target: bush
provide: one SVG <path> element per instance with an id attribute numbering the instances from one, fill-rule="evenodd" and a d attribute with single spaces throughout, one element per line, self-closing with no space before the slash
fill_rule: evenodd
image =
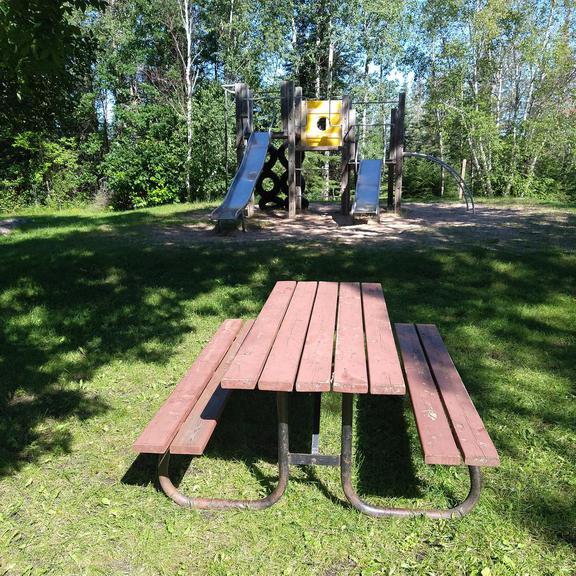
<path id="1" fill-rule="evenodd" d="M 72 137 L 51 137 L 42 132 L 26 131 L 18 134 L 8 143 L 0 161 L 4 166 L 3 177 L 0 181 L 0 210 L 5 211 L 17 209 L 32 204 L 62 207 L 86 202 L 91 196 L 95 188 L 96 178 L 82 160 L 78 142 Z"/>
<path id="2" fill-rule="evenodd" d="M 111 194 L 111 206 L 117 210 L 122 210 L 146 207 L 184 200 L 186 192 L 185 173 L 185 143 L 175 115 L 165 107 L 151 105 L 143 107 L 136 111 L 125 110 L 121 118 L 122 129 L 102 163 L 102 170 Z"/>

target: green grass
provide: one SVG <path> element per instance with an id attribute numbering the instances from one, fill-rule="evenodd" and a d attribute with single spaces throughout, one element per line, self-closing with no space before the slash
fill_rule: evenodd
<path id="1" fill-rule="evenodd" d="M 575 350 L 576 302 L 574 296 L 576 254 L 553 251 L 507 252 L 479 247 L 466 251 L 333 247 L 263 243 L 257 246 L 214 243 L 165 245 L 149 235 L 150 225 L 177 225 L 185 221 L 190 205 L 119 214 L 84 211 L 27 214 L 24 228 L 0 239 L 0 574 L 92 574 L 325 575 L 361 574 L 572 575 L 576 572 Z M 336 469 L 295 469 L 284 500 L 265 512 L 208 513 L 183 510 L 172 504 L 158 489 L 154 479 L 155 459 L 135 456 L 129 446 L 225 317 L 254 317 L 277 279 L 372 280 L 383 283 L 392 320 L 437 323 L 503 460 L 501 468 L 486 470 L 484 491 L 478 507 L 463 520 L 392 519 L 374 520 L 345 505 Z M 356 486 L 367 499 L 379 503 L 448 506 L 466 493 L 466 469 L 424 465 L 407 400 L 363 398 L 357 401 Z M 255 497 L 267 493 L 276 480 L 273 398 L 270 394 L 239 393 L 232 397 L 204 458 L 173 462 L 183 490 L 193 494 Z M 321 446 L 327 453 L 339 450 L 338 397 L 329 395 L 324 398 Z M 311 406 L 308 397 L 293 398 L 293 449 L 305 449 Z"/>
<path id="2" fill-rule="evenodd" d="M 480 195 L 474 195 L 474 204 L 478 206 L 511 207 L 542 208 L 549 208 L 572 212 L 576 210 L 576 202 L 552 200 L 550 199 L 528 198 L 512 197 L 488 197 Z M 416 196 L 403 197 L 403 203 L 410 203 L 414 202 L 431 204 L 440 202 L 450 204 L 463 204 L 464 200 L 459 198 L 455 195 L 449 195 L 442 197 L 434 195 L 427 195 L 422 197 Z"/>

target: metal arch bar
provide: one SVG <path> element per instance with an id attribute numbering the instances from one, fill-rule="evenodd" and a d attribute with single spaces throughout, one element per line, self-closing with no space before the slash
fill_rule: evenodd
<path id="1" fill-rule="evenodd" d="M 278 96 L 253 96 L 248 99 L 254 102 L 257 101 L 261 101 L 265 100 L 270 101 L 275 101 L 279 100 Z"/>
<path id="2" fill-rule="evenodd" d="M 192 497 L 187 496 L 177 489 L 169 478 L 169 469 L 170 455 L 168 451 L 159 457 L 158 472 L 160 485 L 167 496 L 180 506 L 194 509 L 209 510 L 242 509 L 262 510 L 269 507 L 278 502 L 285 492 L 289 477 L 289 434 L 287 393 L 279 392 L 277 396 L 278 428 L 278 457 L 279 479 L 276 488 L 265 498 L 254 500 L 225 499 Z"/>
<path id="3" fill-rule="evenodd" d="M 352 126 L 354 126 L 359 127 L 357 126 L 369 127 L 374 127 L 389 126 L 393 125 L 389 122 L 385 122 L 383 123 L 357 123 Z"/>
<path id="4" fill-rule="evenodd" d="M 472 208 L 472 213 L 475 213 L 475 207 L 473 195 L 470 189 L 466 183 L 461 177 L 449 164 L 434 156 L 427 154 L 415 152 L 405 151 L 403 152 L 404 157 L 411 157 L 418 158 L 430 161 L 439 165 L 446 169 L 462 187 L 462 188 L 467 210 L 469 210 L 469 202 Z"/>
<path id="5" fill-rule="evenodd" d="M 377 517 L 389 516 L 404 517 L 424 516 L 435 519 L 448 519 L 462 517 L 472 510 L 479 500 L 482 483 L 480 468 L 476 466 L 468 466 L 470 477 L 470 492 L 464 501 L 451 509 L 424 509 L 381 507 L 370 504 L 361 499 L 352 486 L 352 432 L 353 410 L 353 394 L 342 394 L 342 442 L 340 463 L 341 469 L 341 481 L 346 498 L 356 509 L 370 516 Z"/>
<path id="6" fill-rule="evenodd" d="M 357 101 L 353 101 L 351 102 L 355 105 L 369 105 L 388 104 L 397 104 L 398 100 L 372 100 L 368 101 L 358 100 Z"/>

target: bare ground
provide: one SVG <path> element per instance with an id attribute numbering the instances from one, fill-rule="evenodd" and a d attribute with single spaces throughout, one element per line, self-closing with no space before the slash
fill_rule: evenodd
<path id="1" fill-rule="evenodd" d="M 234 229 L 218 235 L 208 217 L 208 211 L 189 213 L 189 222 L 181 226 L 170 226 L 154 229 L 154 235 L 158 240 L 168 243 L 195 242 L 246 243 L 273 241 L 289 243 L 309 242 L 348 245 L 429 246 L 446 247 L 478 245 L 525 249 L 534 249 L 546 246 L 569 250 L 576 250 L 576 212 L 540 207 L 515 206 L 511 207 L 489 206 L 477 206 L 475 213 L 469 212 L 462 205 L 413 203 L 405 204 L 401 216 L 383 211 L 378 222 L 374 221 L 354 223 L 351 217 L 341 215 L 337 204 L 312 203 L 309 210 L 292 220 L 287 219 L 286 212 L 279 210 L 260 211 L 256 208 L 254 216 L 247 221 L 247 233 Z"/>
<path id="2" fill-rule="evenodd" d="M 25 221 L 24 219 L 14 218 L 10 218 L 8 219 L 0 220 L 0 236 L 10 234 L 14 230 L 24 223 Z"/>

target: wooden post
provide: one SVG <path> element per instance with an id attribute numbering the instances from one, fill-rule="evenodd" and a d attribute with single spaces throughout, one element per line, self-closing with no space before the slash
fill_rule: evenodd
<path id="1" fill-rule="evenodd" d="M 296 135 L 295 128 L 294 83 L 291 81 L 283 81 L 281 86 L 282 102 L 282 116 L 283 132 L 287 135 L 288 145 L 287 149 L 288 171 L 288 217 L 293 219 L 296 215 L 297 205 L 296 176 Z"/>
<path id="2" fill-rule="evenodd" d="M 466 172 L 467 164 L 467 160 L 468 159 L 464 158 L 461 163 L 461 167 L 460 176 L 462 181 L 465 181 Z M 464 189 L 462 183 L 459 183 L 459 199 L 462 199 L 464 194 Z"/>
<path id="3" fill-rule="evenodd" d="M 252 134 L 253 130 L 253 91 L 246 86 L 246 108 L 247 112 L 246 125 L 246 129 L 248 134 Z M 246 207 L 245 212 L 247 217 L 251 217 L 254 213 L 254 209 L 255 199 L 254 192 L 252 192 L 250 199 Z"/>
<path id="4" fill-rule="evenodd" d="M 349 129 L 349 113 L 351 101 L 350 96 L 344 96 L 342 100 L 341 118 L 342 132 L 342 149 L 341 172 L 340 190 L 341 198 L 341 212 L 346 215 L 349 214 L 350 208 L 349 170 L 349 164 L 351 160 L 350 152 L 351 152 Z"/>
<path id="5" fill-rule="evenodd" d="M 387 185 L 387 207 L 391 210 L 394 206 L 394 181 L 396 142 L 395 133 L 396 135 L 397 112 L 397 108 L 392 108 L 390 115 L 390 136 L 388 148 L 388 156 L 387 174 L 388 178 Z"/>
<path id="6" fill-rule="evenodd" d="M 297 150 L 301 143 L 302 121 L 302 87 L 296 87 L 294 91 L 294 102 L 295 124 L 295 144 Z M 296 196 L 296 209 L 299 213 L 302 208 L 302 188 L 301 184 L 302 180 L 302 151 L 295 151 L 295 174 Z"/>
<path id="7" fill-rule="evenodd" d="M 396 128 L 395 165 L 394 207 L 396 213 L 400 213 L 401 208 L 402 192 L 403 166 L 404 138 L 405 100 L 406 96 L 405 92 L 401 92 L 399 95 Z"/>
<path id="8" fill-rule="evenodd" d="M 349 109 L 348 118 L 349 149 L 350 160 L 348 173 L 349 175 L 348 189 L 352 187 L 354 180 L 354 187 L 357 176 L 356 171 L 357 167 L 355 162 L 357 150 L 356 131 L 356 110 L 352 109 Z"/>
<path id="9" fill-rule="evenodd" d="M 235 99 L 236 121 L 236 141 L 235 145 L 236 149 L 237 165 L 238 169 L 244 156 L 245 146 L 245 139 L 246 129 L 249 125 L 248 91 L 247 84 L 237 83 L 235 85 Z"/>

